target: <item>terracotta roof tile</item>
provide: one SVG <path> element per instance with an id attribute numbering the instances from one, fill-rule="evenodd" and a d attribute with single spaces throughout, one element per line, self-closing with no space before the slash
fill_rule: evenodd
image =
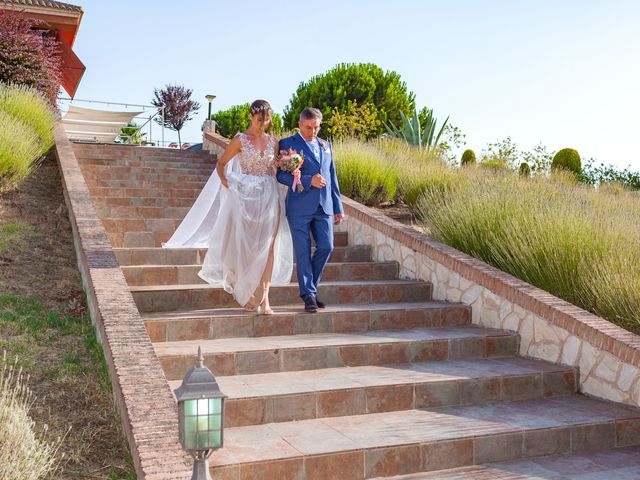
<path id="1" fill-rule="evenodd" d="M 74 5 L 57 1 L 49 0 L 0 0 L 0 5 L 5 4 L 21 5 L 27 7 L 40 7 L 49 8 L 72 11 L 82 12 L 82 7 Z"/>

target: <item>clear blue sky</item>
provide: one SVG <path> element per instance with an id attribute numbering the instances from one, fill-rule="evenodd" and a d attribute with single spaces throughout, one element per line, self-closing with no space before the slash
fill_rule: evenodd
<path id="1" fill-rule="evenodd" d="M 633 0 L 453 0 L 448 2 L 425 0 L 325 0 L 321 2 L 257 1 L 149 0 L 69 0 L 85 10 L 74 50 L 88 67 L 75 98 L 140 103 L 149 103 L 154 88 L 175 82 L 193 89 L 194 97 L 203 104 L 198 116 L 183 129 L 183 140 L 200 141 L 200 126 L 206 115 L 205 93 L 216 94 L 213 111 L 258 98 L 268 99 L 276 111 L 282 112 L 299 83 L 342 62 L 372 62 L 387 70 L 396 70 L 416 96 L 418 106 L 431 106 L 439 118 L 449 117 L 467 136 L 467 146 L 479 152 L 489 143 L 510 136 L 521 149 L 528 149 L 541 142 L 551 150 L 573 146 L 585 158 L 594 157 L 603 162 L 640 169 L 640 153 L 637 145 L 640 109 L 640 2 Z M 177 138 L 174 132 L 169 132 L 168 139 Z"/>

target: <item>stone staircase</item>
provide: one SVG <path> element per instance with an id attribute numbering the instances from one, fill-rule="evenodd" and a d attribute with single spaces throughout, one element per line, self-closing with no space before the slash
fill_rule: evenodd
<path id="1" fill-rule="evenodd" d="M 519 338 L 514 332 L 481 328 L 473 325 L 469 306 L 433 301 L 430 283 L 400 279 L 396 262 L 373 262 L 370 246 L 350 244 L 346 233 L 335 233 L 335 248 L 319 291 L 329 307 L 315 314 L 304 314 L 296 283 L 272 288 L 273 316 L 249 314 L 238 307 L 227 293 L 204 283 L 196 276 L 205 253 L 202 249 L 162 249 L 213 170 L 214 158 L 206 153 L 84 144 L 73 145 L 96 206 L 169 383 L 175 389 L 194 361 L 198 345 L 228 398 L 225 419 L 225 447 L 211 458 L 211 476 L 221 479 L 357 479 L 399 476 L 406 479 L 573 478 L 549 469 L 555 476 L 537 476 L 556 454 L 558 463 L 586 476 L 585 452 L 601 450 L 599 466 L 610 467 L 600 478 L 640 478 L 635 445 L 640 445 L 640 411 L 579 395 L 576 369 L 518 356 Z M 621 476 L 612 472 L 629 467 Z"/>

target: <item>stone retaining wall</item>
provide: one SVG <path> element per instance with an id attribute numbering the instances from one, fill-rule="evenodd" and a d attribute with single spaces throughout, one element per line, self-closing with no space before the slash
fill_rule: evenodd
<path id="1" fill-rule="evenodd" d="M 179 444 L 177 407 L 129 289 L 96 211 L 72 147 L 59 123 L 55 130 L 56 153 L 62 177 L 65 200 L 70 216 L 77 258 L 92 320 L 103 348 L 109 371 L 116 407 L 119 412 L 128 441 L 138 480 L 173 480 L 190 478 L 192 463 Z"/>
<path id="2" fill-rule="evenodd" d="M 435 240 L 358 203 L 344 198 L 346 222 L 338 228 L 348 232 L 350 244 L 372 245 L 374 261 L 399 261 L 401 277 L 433 282 L 434 299 L 471 304 L 473 324 L 516 331 L 521 335 L 520 354 L 527 356 L 578 367 L 580 371 L 581 391 L 594 396 L 640 407 L 640 337 L 586 311 Z"/>

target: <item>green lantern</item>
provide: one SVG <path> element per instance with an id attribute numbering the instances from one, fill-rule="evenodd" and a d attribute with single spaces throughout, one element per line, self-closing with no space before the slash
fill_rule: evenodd
<path id="1" fill-rule="evenodd" d="M 223 447 L 224 401 L 227 397 L 220 391 L 214 375 L 203 363 L 204 359 L 199 346 L 196 366 L 190 369 L 185 376 L 181 385 L 175 392 L 179 410 L 179 431 L 181 444 L 195 459 L 192 480 L 210 479 L 207 460 L 213 451 Z"/>

